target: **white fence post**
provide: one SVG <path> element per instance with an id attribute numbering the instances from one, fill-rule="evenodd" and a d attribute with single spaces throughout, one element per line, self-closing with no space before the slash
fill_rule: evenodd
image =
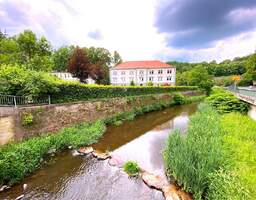
<path id="1" fill-rule="evenodd" d="M 49 94 L 48 98 L 49 106 L 51 103 L 51 99 Z"/>
<path id="2" fill-rule="evenodd" d="M 15 107 L 17 107 L 16 96 L 14 96 L 14 103 Z"/>

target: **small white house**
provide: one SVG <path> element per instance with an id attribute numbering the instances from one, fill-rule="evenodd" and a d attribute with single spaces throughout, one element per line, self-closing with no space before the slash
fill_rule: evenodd
<path id="1" fill-rule="evenodd" d="M 176 73 L 176 68 L 171 65 L 165 63 L 157 60 L 153 60 L 155 61 L 130 61 L 124 62 L 110 69 L 110 81 L 112 85 L 125 86 L 126 86 L 130 85 L 132 81 L 133 81 L 135 85 L 145 86 L 147 83 L 152 82 L 154 86 L 167 85 L 175 85 Z"/>
<path id="2" fill-rule="evenodd" d="M 75 77 L 73 77 L 71 73 L 67 72 L 52 72 L 51 74 L 63 80 L 70 81 L 79 81 L 79 79 Z M 95 84 L 95 80 L 94 80 L 90 77 L 89 76 L 86 80 L 86 83 L 89 84 Z"/>

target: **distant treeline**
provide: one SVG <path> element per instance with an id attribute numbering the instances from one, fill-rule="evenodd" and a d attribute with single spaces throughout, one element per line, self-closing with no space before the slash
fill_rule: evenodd
<path id="1" fill-rule="evenodd" d="M 215 61 L 209 62 L 204 62 L 194 63 L 182 62 L 172 61 L 166 62 L 175 66 L 177 70 L 177 85 L 185 85 L 190 84 L 194 81 L 189 80 L 196 77 L 191 77 L 191 74 L 196 75 L 196 71 L 199 71 L 208 74 L 210 79 L 214 81 L 219 85 L 224 84 L 222 85 L 227 85 L 232 84 L 232 76 L 237 76 L 237 75 L 241 76 L 241 80 L 239 82 L 240 85 L 252 85 L 252 81 L 256 79 L 256 54 L 252 54 L 244 57 L 237 57 L 232 60 L 225 60 L 219 63 Z"/>

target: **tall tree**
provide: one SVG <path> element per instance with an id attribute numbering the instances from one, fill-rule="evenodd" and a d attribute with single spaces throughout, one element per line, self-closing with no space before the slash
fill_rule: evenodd
<path id="1" fill-rule="evenodd" d="M 88 48 L 84 48 L 84 50 L 87 54 L 92 65 L 95 65 L 90 68 L 97 68 L 92 71 L 97 72 L 98 72 L 102 75 L 97 74 L 93 75 L 92 73 L 91 76 L 94 77 L 98 77 L 95 81 L 100 84 L 109 84 L 109 68 L 111 64 L 112 60 L 111 54 L 108 50 L 104 48 L 99 48 L 92 47 Z M 98 78 L 101 77 L 100 79 Z"/>
<path id="2" fill-rule="evenodd" d="M 26 62 L 30 59 L 36 54 L 37 50 L 37 39 L 35 33 L 34 33 L 30 30 L 25 30 L 24 32 L 19 34 L 16 39 L 16 40 L 18 44 L 21 56 L 21 61 L 25 63 Z"/>
<path id="3" fill-rule="evenodd" d="M 113 64 L 115 65 L 119 64 L 123 62 L 121 57 L 119 53 L 116 51 L 114 51 L 113 56 Z"/>
<path id="4" fill-rule="evenodd" d="M 53 60 L 53 70 L 62 72 L 67 70 L 67 67 L 68 61 L 73 53 L 74 49 L 74 47 L 72 46 L 64 46 L 62 47 L 61 47 L 55 51 L 54 52 L 52 56 Z"/>
<path id="5" fill-rule="evenodd" d="M 86 82 L 86 80 L 88 77 L 90 73 L 90 68 L 91 64 L 89 59 L 84 50 L 78 47 L 77 46 L 74 50 L 73 54 L 69 60 L 68 65 L 68 71 L 74 75 L 72 76 L 79 78 L 80 82 Z"/>

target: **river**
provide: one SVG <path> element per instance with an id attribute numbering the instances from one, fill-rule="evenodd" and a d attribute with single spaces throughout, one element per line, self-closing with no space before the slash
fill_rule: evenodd
<path id="1" fill-rule="evenodd" d="M 29 187 L 25 192 L 25 199 L 42 200 L 109 200 L 160 200 L 164 199 L 161 192 L 149 188 L 138 178 L 129 178 L 121 169 L 114 167 L 110 167 L 106 161 L 99 161 L 91 156 L 72 156 L 71 151 L 65 151 L 52 158 L 47 164 L 25 179 L 19 184 L 4 192 L 0 193 L 0 199 L 4 199 L 8 200 L 13 199 L 22 194 L 22 186 L 25 182 Z M 109 126 L 104 136 L 98 143 L 93 145 L 94 149 L 104 151 L 111 151 L 114 156 L 118 156 L 124 160 L 135 160 L 144 169 L 164 177 L 164 166 L 162 156 L 162 151 L 168 136 L 173 129 L 181 129 L 184 133 L 188 124 L 188 116 L 194 113 L 197 108 L 197 104 L 191 104 L 189 105 L 177 106 L 163 110 L 152 112 L 136 118 L 132 121 L 127 121 L 119 126 Z"/>

